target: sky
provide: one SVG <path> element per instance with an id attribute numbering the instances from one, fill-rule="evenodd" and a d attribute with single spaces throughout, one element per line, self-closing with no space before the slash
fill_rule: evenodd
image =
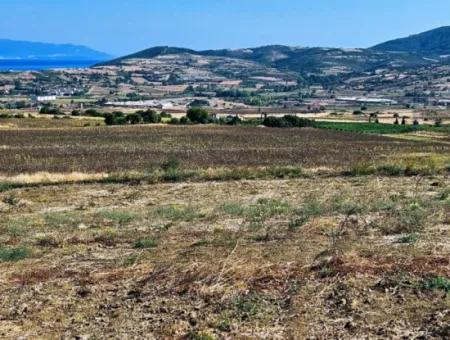
<path id="1" fill-rule="evenodd" d="M 69 43 L 85 45 L 115 56 L 120 56 L 154 46 L 164 45 L 197 49 L 238 48 L 277 44 L 297 46 L 350 47 L 369 47 L 390 39 L 406 36 L 442 26 L 450 25 L 450 0 L 444 0 L 0 0 L 0 12 L 2 16 L 0 23 L 0 38 L 60 43 Z"/>

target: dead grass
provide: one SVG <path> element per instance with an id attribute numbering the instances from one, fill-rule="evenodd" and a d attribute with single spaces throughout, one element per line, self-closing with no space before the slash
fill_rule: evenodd
<path id="1" fill-rule="evenodd" d="M 0 222 L 0 240 L 9 249 L 31 249 L 28 257 L 0 263 L 1 337 L 14 337 L 32 332 L 35 337 L 76 336 L 101 334 L 106 336 L 172 338 L 206 335 L 215 338 L 304 338 L 316 336 L 323 338 L 397 337 L 423 335 L 439 338 L 446 315 L 438 316 L 448 310 L 448 295 L 441 287 L 446 281 L 433 278 L 450 278 L 450 232 L 446 223 L 448 178 L 440 176 L 418 178 L 410 177 L 328 177 L 313 176 L 291 179 L 161 183 L 132 185 L 117 183 L 97 183 L 18 188 L 0 194 L 0 199 L 13 197 L 24 205 L 9 205 Z M 410 225 L 411 211 L 424 210 L 415 242 L 398 243 L 405 235 L 403 228 L 392 230 L 387 235 L 383 225 Z M 435 289 L 424 289 L 428 281 Z"/>

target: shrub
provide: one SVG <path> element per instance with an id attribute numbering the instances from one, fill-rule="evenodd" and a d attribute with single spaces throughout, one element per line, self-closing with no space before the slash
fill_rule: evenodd
<path id="1" fill-rule="evenodd" d="M 190 108 L 187 112 L 187 117 L 191 122 L 203 124 L 209 123 L 210 119 L 208 111 L 202 108 L 196 107 L 192 107 L 194 108 Z"/>
<path id="2" fill-rule="evenodd" d="M 285 119 L 281 118 L 273 117 L 274 116 L 270 116 L 266 118 L 265 118 L 263 122 L 263 125 L 267 127 L 277 128 L 281 128 L 288 127 L 288 123 Z"/>
<path id="3" fill-rule="evenodd" d="M 142 116 L 136 113 L 130 113 L 132 114 L 128 114 L 125 119 L 126 119 L 126 122 L 133 125 L 139 124 L 143 122 L 143 120 Z"/>
<path id="4" fill-rule="evenodd" d="M 52 105 L 46 105 L 42 107 L 39 112 L 41 114 L 59 115 L 63 114 L 63 112 L 59 109 L 61 108 L 50 106 Z"/>
<path id="5" fill-rule="evenodd" d="M 180 118 L 179 122 L 181 125 L 185 125 L 189 124 L 189 120 L 188 117 L 184 116 Z"/>
<path id="6" fill-rule="evenodd" d="M 229 125 L 233 125 L 231 126 L 238 125 L 242 122 L 241 118 L 237 117 L 239 116 L 234 116 L 232 117 L 231 117 L 226 120 L 226 124 Z"/>
<path id="7" fill-rule="evenodd" d="M 176 156 L 172 155 L 170 156 L 169 156 L 167 160 L 161 165 L 161 169 L 165 171 L 171 170 L 175 170 L 180 168 L 181 163 L 179 159 Z"/>
<path id="8" fill-rule="evenodd" d="M 169 122 L 169 124 L 174 125 L 179 125 L 180 123 L 180 119 L 179 119 L 175 117 L 173 117 Z"/>
<path id="9" fill-rule="evenodd" d="M 302 118 L 296 116 L 290 115 L 286 115 L 285 117 L 284 115 L 284 119 L 288 124 L 288 126 L 293 127 L 313 127 L 314 125 L 314 121 L 308 119 Z"/>
<path id="10" fill-rule="evenodd" d="M 286 127 L 311 127 L 315 126 L 314 121 L 307 119 L 291 115 L 287 115 L 281 118 L 270 116 L 264 119 L 263 124 L 264 126 L 271 127 L 285 128 Z"/>
<path id="11" fill-rule="evenodd" d="M 127 123 L 127 121 L 125 115 L 121 112 L 114 112 L 112 113 L 106 113 L 104 116 L 106 125 L 123 125 Z"/>
<path id="12" fill-rule="evenodd" d="M 140 111 L 136 112 L 141 118 L 144 123 L 151 124 L 156 124 L 161 122 L 161 117 L 163 117 L 156 112 L 152 110 L 147 110 L 145 111 Z"/>
<path id="13" fill-rule="evenodd" d="M 83 113 L 87 116 L 95 117 L 99 117 L 103 116 L 103 114 L 94 109 L 89 109 L 87 110 Z"/>

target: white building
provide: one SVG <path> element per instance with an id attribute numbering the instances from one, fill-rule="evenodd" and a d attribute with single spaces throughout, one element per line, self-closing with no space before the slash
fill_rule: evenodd
<path id="1" fill-rule="evenodd" d="M 32 96 L 32 100 L 36 102 L 45 102 L 54 101 L 58 98 L 57 97 L 53 95 L 48 95 L 50 96 Z"/>

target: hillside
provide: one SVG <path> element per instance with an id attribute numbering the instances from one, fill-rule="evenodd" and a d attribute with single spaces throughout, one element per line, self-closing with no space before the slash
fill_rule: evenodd
<path id="1" fill-rule="evenodd" d="M 56 44 L 36 42 L 10 40 L 4 39 L 0 39 L 0 59 L 40 60 L 106 60 L 111 58 L 111 56 L 105 53 L 94 50 L 84 46 L 65 44 Z"/>
<path id="2" fill-rule="evenodd" d="M 283 71 L 295 72 L 303 76 L 312 74 L 321 75 L 337 75 L 353 73 L 372 72 L 380 68 L 392 68 L 424 66 L 429 65 L 430 61 L 419 56 L 411 54 L 400 54 L 364 49 L 322 48 L 321 47 L 309 48 L 293 47 L 277 45 L 252 48 L 232 50 L 227 49 L 217 50 L 196 51 L 189 49 L 174 47 L 155 47 L 148 49 L 104 63 L 99 65 L 120 65 L 138 59 L 150 59 L 162 56 L 173 55 L 188 55 L 208 57 L 219 57 L 224 59 L 236 59 L 256 63 Z"/>
<path id="3" fill-rule="evenodd" d="M 368 49 L 354 49 L 314 47 L 294 47 L 279 45 L 272 45 L 253 48 L 195 51 L 191 49 L 167 46 L 150 48 L 136 53 L 113 60 L 101 65 L 118 65 L 136 59 L 149 59 L 161 56 L 186 54 L 198 56 L 228 58 L 243 60 L 256 63 L 283 71 L 294 72 L 302 76 L 317 75 L 326 76 L 372 72 L 382 69 L 402 70 L 427 66 L 435 64 L 437 60 L 430 60 L 430 56 L 450 55 L 450 27 L 444 27 L 416 35 L 383 43 Z"/>
<path id="4" fill-rule="evenodd" d="M 397 52 L 414 53 L 424 55 L 433 55 L 437 56 L 450 55 L 450 26 L 442 27 L 418 34 L 403 38 L 392 40 L 375 46 L 371 49 L 378 51 L 391 52 Z"/>

